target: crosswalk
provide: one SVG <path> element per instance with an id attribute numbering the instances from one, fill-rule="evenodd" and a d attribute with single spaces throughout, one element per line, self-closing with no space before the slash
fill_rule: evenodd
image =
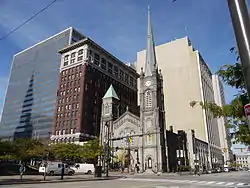
<path id="1" fill-rule="evenodd" d="M 250 185 L 246 183 L 234 182 L 226 182 L 212 181 L 208 181 L 190 180 L 186 180 L 168 179 L 154 179 L 146 178 L 148 179 L 140 178 L 123 178 L 118 180 L 125 181 L 133 181 L 154 182 L 158 182 L 165 183 L 163 182 L 169 183 L 186 184 L 194 184 L 204 186 L 208 185 L 211 186 L 221 186 L 226 187 L 224 186 L 233 187 L 238 187 L 246 185 Z"/>

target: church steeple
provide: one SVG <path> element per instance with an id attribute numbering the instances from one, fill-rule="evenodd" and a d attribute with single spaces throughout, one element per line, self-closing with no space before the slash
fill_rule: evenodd
<path id="1" fill-rule="evenodd" d="M 151 21 L 150 11 L 150 7 L 148 5 L 148 22 L 147 39 L 147 44 L 146 55 L 145 72 L 145 77 L 150 76 L 151 76 L 153 72 L 157 65 L 156 64 L 155 50 L 155 46 L 154 41 L 152 28 Z"/>

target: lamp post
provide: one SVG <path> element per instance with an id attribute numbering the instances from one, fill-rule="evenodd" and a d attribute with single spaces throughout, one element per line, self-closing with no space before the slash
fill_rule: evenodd
<path id="1" fill-rule="evenodd" d="M 235 35 L 239 52 L 239 54 L 241 61 L 243 74 L 248 94 L 249 97 L 250 95 L 250 23 L 248 11 L 247 4 L 245 0 L 228 0 L 228 5 L 231 17 Z"/>
<path id="2" fill-rule="evenodd" d="M 110 137 L 109 139 L 110 135 L 110 124 L 109 126 L 108 122 L 106 122 L 105 125 L 107 128 L 107 140 L 105 146 L 106 158 L 106 162 L 105 160 L 106 164 L 106 177 L 108 177 L 109 173 L 109 162 L 110 156 L 109 143 Z"/>
<path id="3" fill-rule="evenodd" d="M 46 170 L 49 158 L 49 150 L 46 154 L 46 161 L 44 167 L 45 167 L 44 176 L 44 180 L 46 180 L 46 172 L 47 174 Z M 49 138 L 49 139 L 47 143 L 47 147 L 51 146 L 50 145 L 50 138 L 51 132 L 48 132 Z"/>

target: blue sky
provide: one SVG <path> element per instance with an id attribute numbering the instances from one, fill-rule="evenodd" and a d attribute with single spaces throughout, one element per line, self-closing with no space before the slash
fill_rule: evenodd
<path id="1" fill-rule="evenodd" d="M 20 29 L 16 32 L 0 42 L 0 109 L 2 109 L 9 74 L 13 55 L 18 52 L 70 26 L 74 27 L 85 35 L 89 36 L 99 44 L 123 61 L 136 61 L 136 52 L 144 49 L 146 45 L 147 17 L 147 6 L 151 5 L 151 10 L 154 33 L 155 43 L 160 44 L 188 35 L 190 38 L 195 48 L 199 50 L 212 71 L 215 72 L 221 65 L 234 62 L 235 56 L 229 53 L 229 49 L 235 45 L 235 40 L 226 0 L 178 0 L 172 4 L 172 0 L 69 0 L 58 0 L 55 4 Z M 0 0 L 0 37 L 4 35 L 12 29 L 17 26 L 53 0 Z M 229 102 L 235 92 L 233 89 L 226 87 L 226 98 Z"/>

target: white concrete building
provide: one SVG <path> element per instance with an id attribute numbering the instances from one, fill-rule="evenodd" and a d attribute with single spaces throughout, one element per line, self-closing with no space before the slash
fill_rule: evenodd
<path id="1" fill-rule="evenodd" d="M 248 152 L 243 152 L 245 153 L 240 153 L 236 154 L 236 163 L 238 164 L 243 168 L 249 168 L 250 166 L 250 153 Z"/>
<path id="2" fill-rule="evenodd" d="M 225 117 L 222 117 L 217 119 L 219 134 L 220 141 L 221 147 L 223 154 L 224 158 L 224 162 L 225 164 L 228 162 L 233 161 L 233 154 L 231 148 L 231 141 L 228 135 L 229 135 L 229 128 L 228 130 L 225 126 L 226 122 L 227 121 Z M 213 75 L 212 77 L 214 94 L 215 102 L 218 106 L 223 106 L 227 103 L 225 102 L 224 89 L 222 83 L 219 78 L 218 75 Z"/>
<path id="3" fill-rule="evenodd" d="M 156 46 L 155 51 L 159 69 L 161 69 L 164 81 L 163 86 L 164 92 L 165 94 L 164 103 L 166 111 L 165 116 L 167 129 L 168 128 L 173 125 L 174 131 L 183 130 L 189 132 L 193 129 L 196 133 L 196 137 L 201 140 L 209 143 L 209 162 L 211 167 L 214 167 L 218 163 L 222 164 L 223 160 L 221 150 L 217 119 L 212 118 L 212 114 L 198 106 L 193 108 L 189 105 L 191 101 L 214 102 L 214 95 L 212 81 L 212 73 L 198 51 L 194 49 L 187 37 L 185 37 L 160 45 Z M 140 72 L 141 67 L 145 67 L 145 50 L 144 50 L 137 53 L 137 59 L 136 66 L 137 72 Z"/>

